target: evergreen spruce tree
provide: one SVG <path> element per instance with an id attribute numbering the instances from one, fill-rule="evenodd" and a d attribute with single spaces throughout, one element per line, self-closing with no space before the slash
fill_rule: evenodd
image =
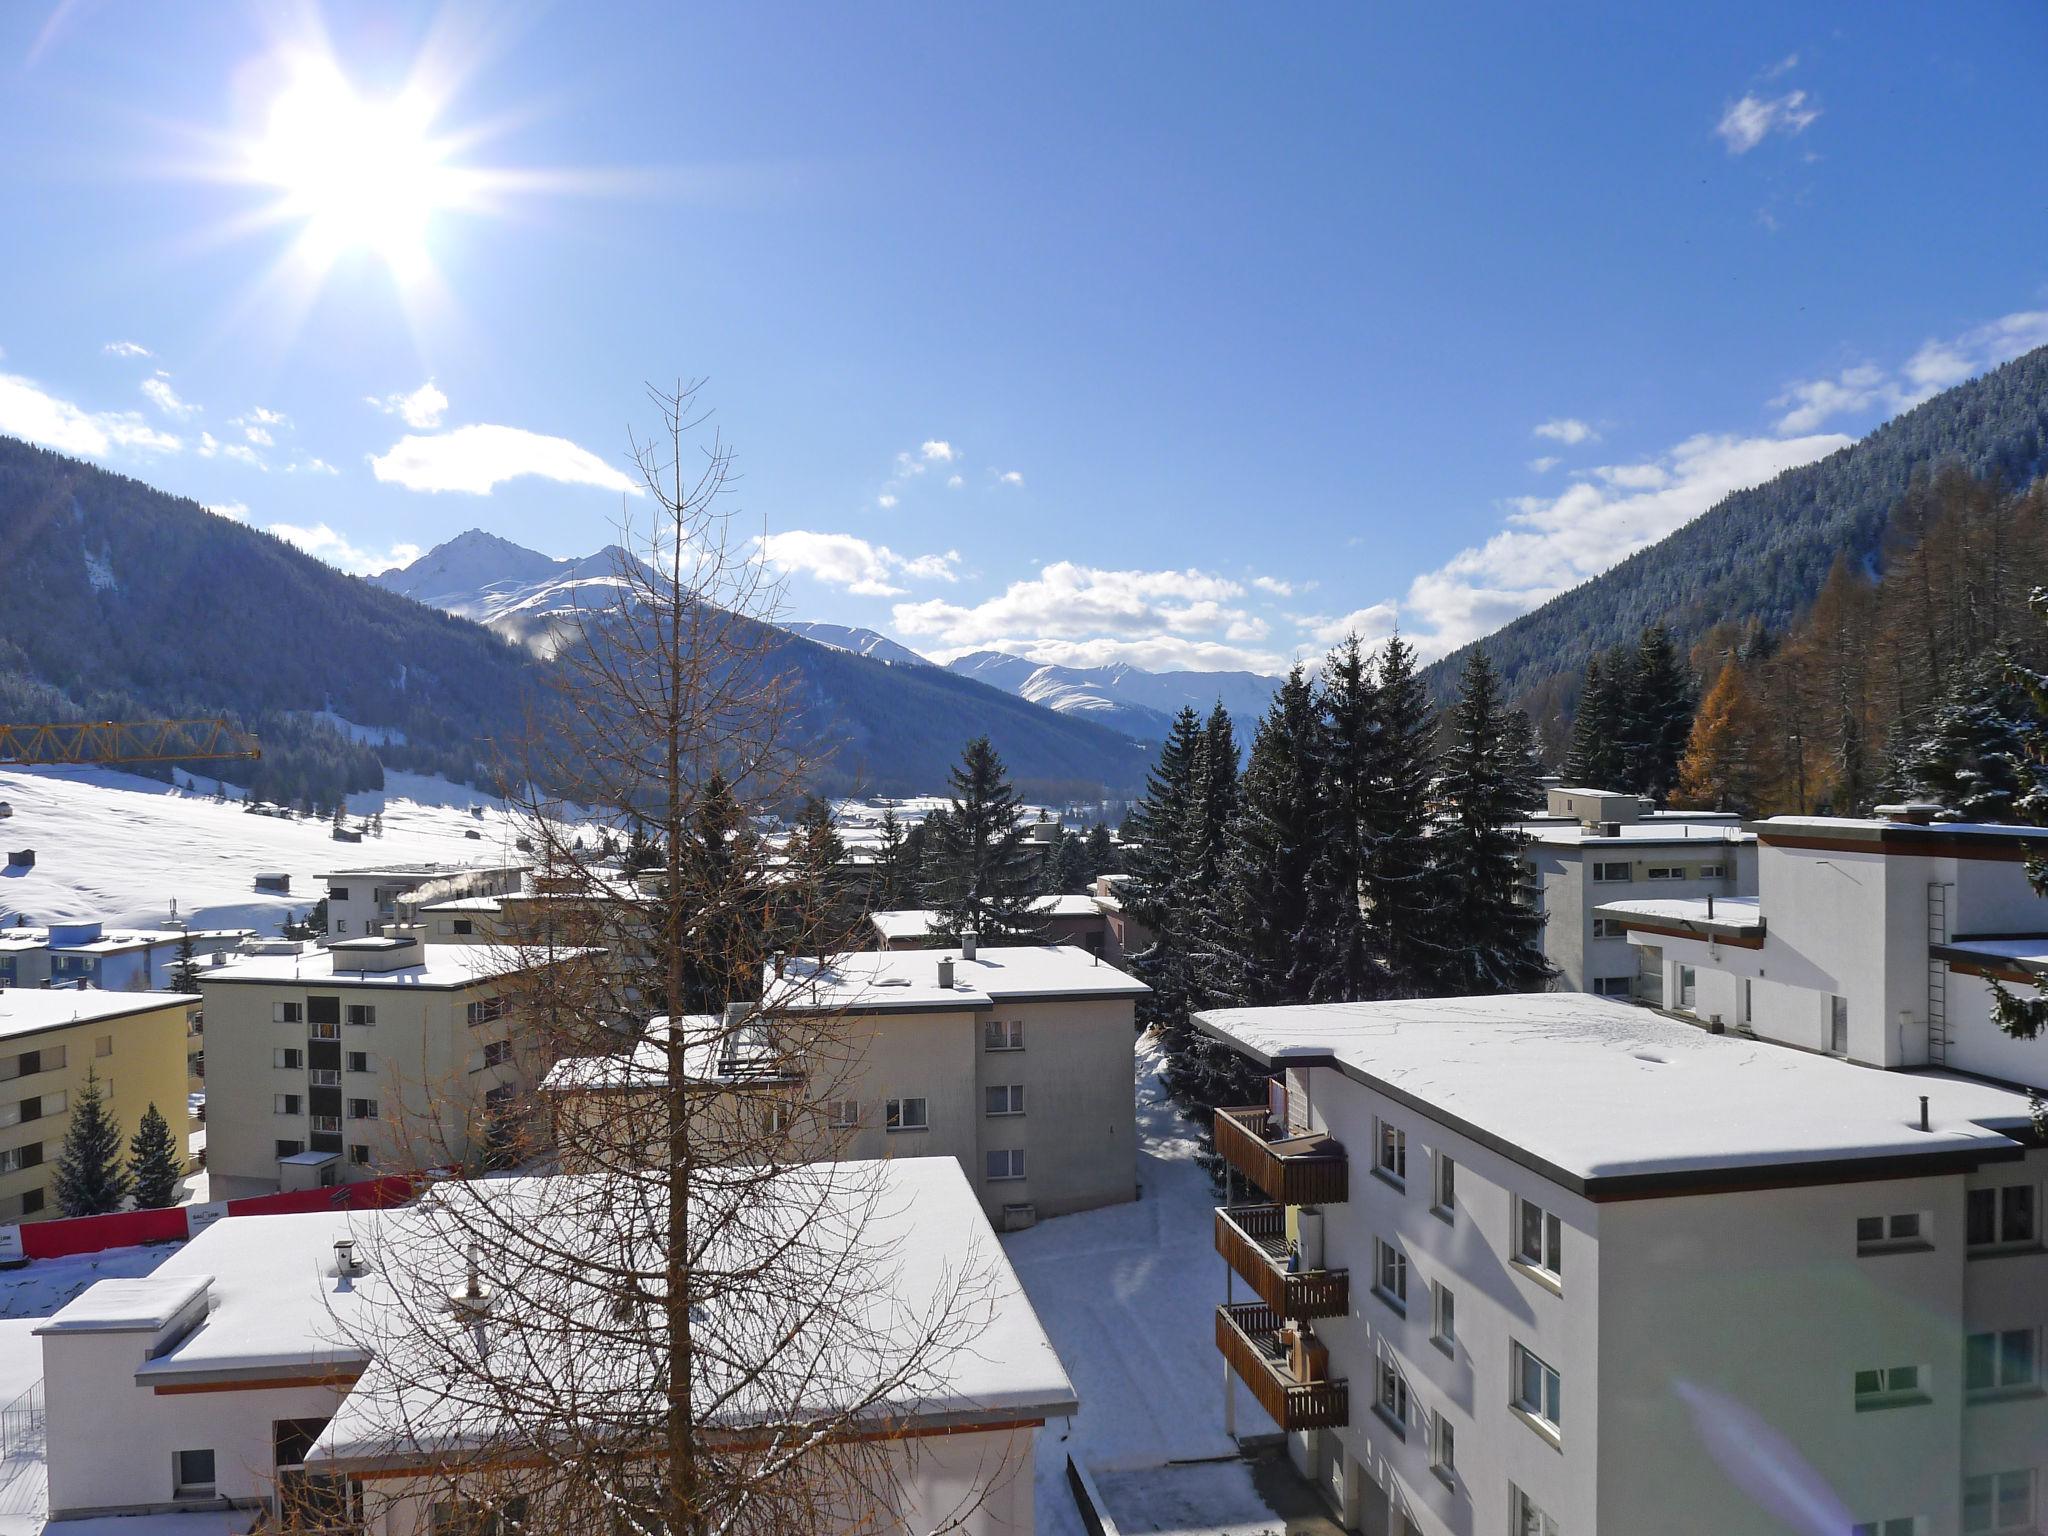
<path id="1" fill-rule="evenodd" d="M 2022 802 L 2035 782 L 2027 747 L 2031 703 L 2009 657 L 1996 654 L 1958 672 L 1924 733 L 1906 747 L 1900 777 L 1914 798 L 1938 802 L 1962 820 L 1977 822 L 2006 822 L 2022 819 Z"/>
<path id="2" fill-rule="evenodd" d="M 1195 746 L 1190 775 L 1190 799 L 1178 842 L 1179 856 L 1172 901 L 1178 915 L 1178 944 L 1184 961 L 1177 1001 L 1184 1015 L 1231 995 L 1219 972 L 1230 945 L 1221 930 L 1220 896 L 1232 827 L 1242 806 L 1234 725 L 1220 702 L 1212 711 Z M 1168 1039 L 1169 1050 L 1204 1049 L 1184 1027 Z"/>
<path id="3" fill-rule="evenodd" d="M 1107 825 L 1099 820 L 1088 834 L 1086 841 L 1086 857 L 1090 884 L 1103 875 L 1119 873 L 1121 865 L 1118 850 Z"/>
<path id="4" fill-rule="evenodd" d="M 1392 995 L 1416 996 L 1426 991 L 1434 968 L 1434 937 L 1440 926 L 1441 893 L 1429 840 L 1433 820 L 1432 785 L 1436 773 L 1435 722 L 1413 649 L 1397 636 L 1388 641 L 1379 658 L 1364 805 L 1361 879 L 1365 895 L 1367 935 L 1386 990 Z"/>
<path id="5" fill-rule="evenodd" d="M 2048 825 L 2048 675 L 2015 663 L 2008 669 L 2008 679 L 2025 705 L 2017 733 L 2023 754 L 2024 788 L 2014 802 L 2015 819 L 2031 825 Z M 1994 1018 L 2003 1032 L 2016 1039 L 2035 1040 L 2048 1028 L 2048 982 L 2036 982 L 2036 996 L 2020 998 L 1994 979 Z M 2048 863 L 2036 858 L 2028 861 L 2027 876 L 2036 893 L 2048 898 Z M 2038 1093 L 2031 1096 L 2036 1134 L 2048 1135 L 2048 1106 Z M 2048 619 L 2048 589 L 2036 589 L 2030 602 L 2038 618 Z"/>
<path id="6" fill-rule="evenodd" d="M 121 1130 L 106 1107 L 95 1070 L 89 1066 L 86 1085 L 72 1101 L 71 1117 L 56 1167 L 53 1190 L 59 1208 L 65 1216 L 99 1215 L 121 1210 L 131 1191 L 130 1176 L 122 1164 Z"/>
<path id="7" fill-rule="evenodd" d="M 177 1203 L 178 1186 L 183 1174 L 183 1158 L 166 1120 L 152 1101 L 142 1117 L 136 1135 L 131 1139 L 128 1173 L 136 1209 L 166 1208 Z"/>
<path id="8" fill-rule="evenodd" d="M 1184 845 L 1191 823 L 1197 755 L 1205 739 L 1201 721 L 1192 708 L 1181 709 L 1147 777 L 1146 790 L 1126 819 L 1126 880 L 1120 898 L 1131 920 L 1151 934 L 1150 942 L 1130 958 L 1133 970 L 1153 991 L 1138 1004 L 1141 1022 L 1168 1029 L 1184 1024 L 1187 1009 L 1186 948 L 1182 920 L 1192 917 L 1178 906 Z"/>
<path id="9" fill-rule="evenodd" d="M 1537 948 L 1543 918 L 1523 900 L 1521 851 L 1527 840 L 1516 825 L 1537 796 L 1536 770 L 1527 753 L 1527 721 L 1518 726 L 1502 699 L 1496 674 L 1483 650 L 1474 649 L 1462 676 L 1438 788 L 1442 816 L 1432 840 L 1443 897 L 1441 937 L 1435 957 L 1435 989 L 1449 995 L 1484 995 L 1536 990 L 1554 973 Z"/>
<path id="10" fill-rule="evenodd" d="M 1309 993 L 1315 1001 L 1353 1001 L 1375 994 L 1378 971 L 1373 961 L 1362 902 L 1364 868 L 1369 850 L 1379 709 L 1376 688 L 1359 639 L 1354 633 L 1326 660 L 1321 681 L 1320 789 L 1323 823 L 1310 890 L 1316 971 Z"/>
<path id="11" fill-rule="evenodd" d="M 199 991 L 199 975 L 193 941 L 189 929 L 181 933 L 170 977 L 170 991 L 195 996 Z"/>
<path id="12" fill-rule="evenodd" d="M 1628 774 L 1624 733 L 1624 703 L 1625 677 L 1617 675 L 1615 662 L 1596 655 L 1588 663 L 1564 771 L 1573 786 L 1622 791 Z"/>
<path id="13" fill-rule="evenodd" d="M 1051 872 L 1049 888 L 1053 893 L 1066 894 L 1085 893 L 1091 884 L 1088 851 L 1083 837 L 1068 832 L 1063 826 L 1056 831 L 1052 845 L 1045 855 L 1046 866 Z"/>
<path id="14" fill-rule="evenodd" d="M 971 929 L 984 942 L 1016 941 L 1035 936 L 1041 927 L 1030 906 L 1040 890 L 1038 858 L 1025 843 L 1020 803 L 1001 760 L 985 736 L 968 743 L 960 764 L 948 772 L 952 796 L 943 816 L 929 827 L 922 874 L 924 902 L 937 916 L 936 930 L 952 939 Z"/>
<path id="15" fill-rule="evenodd" d="M 1690 680 L 1667 629 L 1661 623 L 1644 630 L 1629 674 L 1623 720 L 1626 757 L 1624 788 L 1649 796 L 1661 805 L 1678 780 L 1679 767 L 1689 744 L 1694 705 Z"/>
<path id="16" fill-rule="evenodd" d="M 875 869 L 875 906 L 881 910 L 897 910 L 904 907 L 909 898 L 910 872 L 912 866 L 907 856 L 904 830 L 892 807 L 885 807 L 880 823 Z"/>

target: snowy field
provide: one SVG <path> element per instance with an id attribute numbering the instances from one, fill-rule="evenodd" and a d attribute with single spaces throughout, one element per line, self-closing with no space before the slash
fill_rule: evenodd
<path id="1" fill-rule="evenodd" d="M 1065 1479 L 1065 1458 L 1071 1452 L 1097 1475 L 1140 1474 L 1173 1461 L 1233 1456 L 1237 1449 L 1223 1429 L 1224 1365 L 1213 1343 L 1213 1311 L 1225 1298 L 1224 1264 L 1213 1246 L 1213 1209 L 1221 1201 L 1195 1157 L 1201 1146 L 1199 1131 L 1180 1119 L 1157 1077 L 1161 1052 L 1149 1038 L 1140 1041 L 1136 1053 L 1140 1200 L 1128 1204 L 1053 1219 L 1001 1240 L 1078 1393 L 1082 1407 L 1073 1422 L 1051 1421 L 1038 1434 L 1035 1495 L 1039 1536 L 1082 1536 L 1083 1529 Z M 1185 1527 L 1191 1530 L 1268 1531 L 1249 1473 L 1240 1466 L 1219 1468 L 1209 1484 L 1227 1523 Z M 1274 1434 L 1277 1429 L 1242 1386 L 1233 1381 L 1240 1435 Z"/>
<path id="2" fill-rule="evenodd" d="M 419 775 L 388 774 L 386 792 L 350 796 L 350 811 L 356 818 L 381 809 L 385 836 L 353 844 L 333 841 L 328 822 L 250 815 L 236 804 L 110 769 L 0 769 L 0 800 L 12 804 L 13 816 L 0 822 L 0 850 L 34 849 L 35 868 L 0 873 L 0 923 L 103 920 L 108 926 L 161 927 L 170 918 L 172 902 L 191 927 L 248 928 L 276 934 L 289 914 L 306 912 L 325 891 L 317 877 L 331 870 L 383 863 L 456 863 L 515 858 L 516 820 L 498 800 L 476 791 Z M 292 891 L 285 897 L 253 889 L 257 872 L 288 872 Z M 484 808 L 480 819 L 467 810 L 472 804 Z"/>

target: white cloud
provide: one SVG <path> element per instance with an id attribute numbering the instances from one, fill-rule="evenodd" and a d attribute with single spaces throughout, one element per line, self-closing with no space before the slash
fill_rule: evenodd
<path id="1" fill-rule="evenodd" d="M 268 429 L 254 424 L 245 424 L 244 429 L 245 435 L 250 443 L 260 446 L 274 446 L 274 440 Z"/>
<path id="2" fill-rule="evenodd" d="M 220 446 L 219 453 L 223 457 L 243 463 L 257 469 L 267 471 L 268 466 L 252 447 L 242 444 L 226 444 Z"/>
<path id="3" fill-rule="evenodd" d="M 1021 656 L 1038 663 L 1080 667 L 1097 667 L 1120 663 L 1151 670 L 1244 670 L 1270 675 L 1283 674 L 1294 661 L 1293 655 L 1214 640 L 1163 634 L 1130 638 L 1099 636 L 1073 641 L 1050 641 L 1022 634 L 1014 636 L 997 636 L 973 646 L 918 646 L 921 652 L 940 664 L 973 650 L 990 649 Z"/>
<path id="4" fill-rule="evenodd" d="M 204 509 L 212 514 L 234 522 L 248 523 L 250 510 L 246 503 L 238 502 L 207 504 Z"/>
<path id="5" fill-rule="evenodd" d="M 956 473 L 949 476 L 946 483 L 949 489 L 960 489 L 964 484 L 964 479 L 962 475 Z"/>
<path id="6" fill-rule="evenodd" d="M 284 413 L 266 408 L 259 405 L 248 412 L 248 418 L 265 425 L 280 425 L 286 423 L 287 418 Z"/>
<path id="7" fill-rule="evenodd" d="M 568 484 L 583 485 L 638 496 L 643 489 L 614 465 L 567 439 L 500 425 L 476 424 L 431 436 L 405 435 L 385 454 L 371 458 L 375 479 L 423 492 L 455 491 L 487 496 L 498 484 L 524 476 L 534 476 Z"/>
<path id="8" fill-rule="evenodd" d="M 1568 445 L 1575 445 L 1599 438 L 1597 431 L 1587 423 L 1575 418 L 1558 418 L 1543 422 L 1532 429 L 1532 435 Z"/>
<path id="9" fill-rule="evenodd" d="M 1335 646 L 1354 634 L 1368 647 L 1386 639 L 1396 631 L 1399 614 L 1398 605 L 1390 601 L 1377 603 L 1335 618 L 1319 615 L 1296 616 L 1295 623 L 1323 646 Z"/>
<path id="10" fill-rule="evenodd" d="M 1883 369 L 1867 364 L 1844 369 L 1835 378 L 1797 381 L 1771 403 L 1777 407 L 1791 406 L 1776 422 L 1779 432 L 1810 432 L 1837 415 L 1865 410 L 1891 395 L 1891 380 Z"/>
<path id="11" fill-rule="evenodd" d="M 999 474 L 998 479 L 1000 484 L 1022 486 L 1024 478 L 1020 471 L 1011 470 Z"/>
<path id="12" fill-rule="evenodd" d="M 287 472 L 295 472 L 303 469 L 305 472 L 335 476 L 340 473 L 336 467 L 320 458 L 308 457 L 287 466 Z"/>
<path id="13" fill-rule="evenodd" d="M 182 399 L 172 385 L 167 374 L 160 371 L 153 376 L 144 380 L 140 387 L 143 394 L 164 414 L 179 419 L 187 419 L 197 412 L 198 408 Z"/>
<path id="14" fill-rule="evenodd" d="M 896 494 L 885 492 L 877 495 L 877 505 L 886 510 L 894 507 L 899 503 Z"/>
<path id="15" fill-rule="evenodd" d="M 1253 578 L 1250 584 L 1256 589 L 1276 596 L 1287 597 L 1294 595 L 1296 589 L 1293 583 L 1274 577 L 1261 575 Z"/>
<path id="16" fill-rule="evenodd" d="M 147 348 L 131 341 L 122 340 L 104 344 L 103 352 L 108 355 L 125 358 L 151 358 L 154 354 Z"/>
<path id="17" fill-rule="evenodd" d="M 1795 381 L 1770 403 L 1784 411 L 1776 423 L 1779 432 L 1808 432 L 1839 416 L 1877 412 L 1887 417 L 1912 408 L 1933 395 L 2048 342 L 2048 309 L 2015 312 L 1951 338 L 1927 340 L 1896 372 L 1866 362 L 1847 367 L 1830 377 Z"/>
<path id="18" fill-rule="evenodd" d="M 854 535 L 801 530 L 792 530 L 765 535 L 757 541 L 766 560 L 783 571 L 801 573 L 861 596 L 892 597 L 904 595 L 906 589 L 896 583 L 903 579 L 956 581 L 960 556 L 957 551 L 909 557 Z"/>
<path id="19" fill-rule="evenodd" d="M 997 596 L 971 606 L 936 600 L 896 605 L 892 611 L 896 627 L 903 632 L 934 637 L 956 650 L 992 647 L 1020 633 L 1044 640 L 1160 639 L 1166 635 L 1191 635 L 1254 619 L 1251 614 L 1226 604 L 1242 596 L 1244 588 L 1233 580 L 1196 570 L 1107 570 L 1061 561 L 1047 564 L 1032 578 L 1014 582 Z"/>
<path id="20" fill-rule="evenodd" d="M 411 392 L 390 394 L 383 397 L 367 397 L 367 403 L 384 413 L 397 415 L 410 427 L 420 430 L 431 430 L 439 427 L 450 402 L 433 379 L 429 380 Z"/>
<path id="21" fill-rule="evenodd" d="M 26 377 L 0 374 L 0 432 L 24 439 L 58 451 L 85 457 L 107 457 L 120 448 L 149 452 L 177 452 L 184 446 L 177 436 L 155 429 L 136 412 L 89 412 L 49 392 Z"/>
<path id="22" fill-rule="evenodd" d="M 413 562 L 423 552 L 418 545 L 403 542 L 395 543 L 386 551 L 380 552 L 360 547 L 322 521 L 309 527 L 283 523 L 268 524 L 267 531 L 326 563 L 348 572 L 365 575 Z"/>
<path id="23" fill-rule="evenodd" d="M 1811 105 L 1805 91 L 1794 90 L 1770 99 L 1749 92 L 1727 107 L 1715 130 L 1731 155 L 1742 155 L 1754 149 L 1774 131 L 1796 137 L 1821 116 L 1819 109 Z M 1786 66 L 1796 62 L 1796 55 Z"/>
<path id="24" fill-rule="evenodd" d="M 921 456 L 925 461 L 951 463 L 956 461 L 960 455 L 951 443 L 943 440 L 926 440 L 921 446 Z"/>
<path id="25" fill-rule="evenodd" d="M 1543 455 L 1528 461 L 1528 469 L 1537 474 L 1544 474 L 1558 466 L 1563 461 L 1560 457 L 1553 455 Z"/>

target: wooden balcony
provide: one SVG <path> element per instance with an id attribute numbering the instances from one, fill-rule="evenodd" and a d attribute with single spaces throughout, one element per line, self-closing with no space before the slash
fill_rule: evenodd
<path id="1" fill-rule="evenodd" d="M 1348 1425 L 1348 1382 L 1344 1380 L 1300 1381 L 1292 1372 L 1280 1331 L 1282 1319 L 1271 1307 L 1250 1303 L 1218 1307 L 1215 1328 L 1217 1345 L 1230 1366 L 1277 1425 L 1288 1431 Z"/>
<path id="2" fill-rule="evenodd" d="M 1216 1109 L 1212 1126 L 1217 1154 L 1234 1169 L 1279 1205 L 1342 1204 L 1348 1197 L 1348 1162 L 1342 1144 L 1321 1132 L 1303 1136 L 1269 1136 L 1270 1111 L 1264 1106 Z"/>
<path id="3" fill-rule="evenodd" d="M 1348 1270 L 1290 1271 L 1285 1207 L 1273 1205 L 1219 1207 L 1215 1214 L 1215 1245 L 1231 1267 L 1281 1318 L 1299 1320 L 1344 1315 L 1348 1310 Z"/>

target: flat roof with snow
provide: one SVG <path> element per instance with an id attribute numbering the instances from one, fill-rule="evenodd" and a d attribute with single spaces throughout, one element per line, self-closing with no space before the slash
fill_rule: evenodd
<path id="1" fill-rule="evenodd" d="M 829 1011 L 886 1012 L 986 1008 L 1003 1002 L 1045 999 L 1136 998 L 1151 990 L 1142 982 L 1081 949 L 1059 945 L 979 945 L 975 959 L 962 959 L 955 950 L 925 949 L 847 952 L 823 961 L 801 957 L 789 958 L 780 977 L 769 967 L 764 972 L 764 1006 L 771 1011 Z M 937 967 L 950 957 L 953 970 L 952 986 L 941 987 Z"/>
<path id="2" fill-rule="evenodd" d="M 1712 847 L 1754 843 L 1757 836 L 1738 824 L 1724 821 L 1697 822 L 1641 821 L 1622 823 L 1611 830 L 1590 829 L 1575 820 L 1555 821 L 1537 818 L 1517 824 L 1533 844 L 1556 847 L 1613 848 L 1640 848 L 1649 846 L 1698 847 L 1704 852 Z"/>
<path id="3" fill-rule="evenodd" d="M 1777 816 L 1748 824 L 1761 842 L 1774 845 L 1855 851 L 1996 859 L 2011 861 L 2048 854 L 2048 828 L 2015 825 L 1941 821 L 1922 823 L 1882 817 L 1861 818 L 1805 816 Z"/>
<path id="4" fill-rule="evenodd" d="M 1694 898 L 1657 898 L 1604 902 L 1594 907 L 1595 915 L 1619 920 L 1627 927 L 1698 937 L 1739 939 L 1760 938 L 1766 930 L 1759 897 L 1698 897 Z"/>
<path id="5" fill-rule="evenodd" d="M 319 877 L 325 880 L 390 878 L 395 879 L 430 879 L 445 875 L 504 872 L 529 868 L 525 863 L 479 861 L 458 863 L 417 862 L 336 870 Z"/>
<path id="6" fill-rule="evenodd" d="M 533 969 L 550 962 L 535 951 L 507 945 L 419 944 L 419 962 L 386 969 L 360 969 L 350 963 L 350 953 L 386 953 L 392 945 L 409 942 L 401 939 L 348 940 L 323 950 L 294 954 L 248 956 L 199 970 L 202 987 L 219 984 L 310 985 L 427 989 L 460 989 Z M 580 951 L 562 950 L 552 956 L 557 960 L 571 958 Z"/>
<path id="7" fill-rule="evenodd" d="M 695 1014 L 683 1016 L 685 1082 L 711 1089 L 785 1084 L 797 1079 L 778 1059 L 766 1022 L 758 1019 L 734 1028 L 717 1015 Z M 668 1046 L 673 1025 L 667 1016 L 651 1019 L 639 1037 L 621 1036 L 616 1051 L 560 1060 L 550 1068 L 541 1085 L 545 1091 L 567 1093 L 655 1087 L 668 1081 Z"/>
<path id="8" fill-rule="evenodd" d="M 12 1038 L 47 1030 L 106 1021 L 200 1004 L 200 996 L 179 993 L 27 988 L 0 988 L 0 1038 Z"/>
<path id="9" fill-rule="evenodd" d="M 891 941 L 932 937 L 942 924 L 942 914 L 930 909 L 892 909 L 870 913 L 870 923 L 882 937 Z M 1030 902 L 1031 913 L 1050 919 L 1092 918 L 1101 915 L 1101 910 L 1096 897 L 1082 894 L 1044 895 Z"/>
<path id="10" fill-rule="evenodd" d="M 204 1273 L 167 1275 L 160 1272 L 144 1277 L 109 1279 L 97 1282 L 38 1327 L 38 1334 L 88 1332 L 156 1332 L 168 1326 L 195 1301 L 207 1293 L 214 1277 Z"/>
<path id="11" fill-rule="evenodd" d="M 1325 1065 L 1590 1198 L 1684 1193 L 1696 1189 L 1819 1183 L 1858 1178 L 1914 1176 L 2018 1158 L 2024 1149 L 2005 1133 L 2031 1121 L 2027 1094 L 1947 1072 L 1890 1072 L 1703 1029 L 1630 1005 L 1582 994 L 1552 993 L 1211 1011 L 1196 1016 L 1200 1029 L 1242 1048 L 1267 1067 Z M 1918 1129 L 1919 1096 L 1930 1100 L 1931 1131 Z"/>

